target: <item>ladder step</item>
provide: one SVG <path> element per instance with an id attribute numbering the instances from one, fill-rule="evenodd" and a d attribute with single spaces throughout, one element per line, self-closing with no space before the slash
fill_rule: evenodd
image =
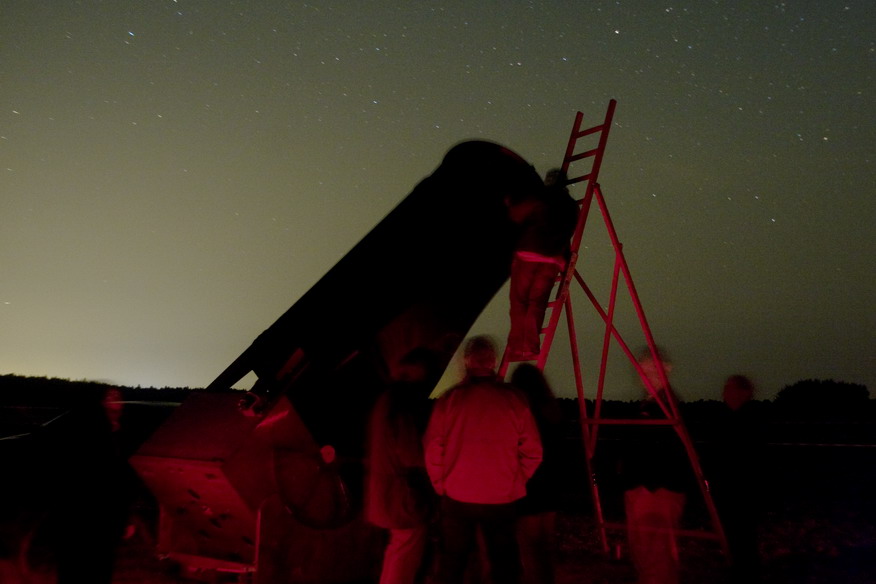
<path id="1" fill-rule="evenodd" d="M 569 162 L 572 162 L 596 155 L 600 150 L 598 148 L 590 150 L 568 157 Z"/>
<path id="2" fill-rule="evenodd" d="M 603 131 L 605 127 L 605 124 L 601 124 L 584 130 L 582 130 L 576 133 L 575 136 L 576 139 L 598 132 Z"/>

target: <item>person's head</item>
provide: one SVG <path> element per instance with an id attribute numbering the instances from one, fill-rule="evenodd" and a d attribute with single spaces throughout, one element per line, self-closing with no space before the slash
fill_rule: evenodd
<path id="1" fill-rule="evenodd" d="M 535 365 L 531 363 L 521 363 L 515 369 L 510 379 L 511 384 L 524 392 L 532 405 L 538 405 L 549 401 L 555 397 L 542 371 Z"/>
<path id="2" fill-rule="evenodd" d="M 722 397 L 724 402 L 731 410 L 736 411 L 753 398 L 754 392 L 754 385 L 750 379 L 743 375 L 731 375 L 725 382 L 722 392 Z"/>
<path id="3" fill-rule="evenodd" d="M 666 389 L 664 382 L 660 373 L 661 367 L 667 377 L 672 370 L 672 362 L 666 351 L 662 347 L 656 346 L 653 353 L 649 347 L 642 348 L 637 355 L 637 361 L 645 377 L 652 387 L 657 391 L 662 391 Z"/>
<path id="4" fill-rule="evenodd" d="M 434 352 L 424 347 L 417 347 L 409 352 L 399 359 L 395 373 L 396 380 L 410 382 L 422 382 L 434 378 L 437 374 L 438 365 L 436 356 Z"/>
<path id="5" fill-rule="evenodd" d="M 544 182 L 545 186 L 550 187 L 566 187 L 568 182 L 568 176 L 561 168 L 554 168 L 549 170 L 546 174 Z"/>
<path id="6" fill-rule="evenodd" d="M 495 343 L 492 338 L 486 335 L 480 335 L 471 338 L 467 341 L 464 350 L 464 361 L 466 373 L 470 375 L 481 376 L 494 374 L 497 364 L 497 352 Z"/>

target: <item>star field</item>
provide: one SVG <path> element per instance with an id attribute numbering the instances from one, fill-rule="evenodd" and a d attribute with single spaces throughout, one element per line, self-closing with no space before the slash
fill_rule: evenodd
<path id="1" fill-rule="evenodd" d="M 876 348 L 874 198 L 876 16 L 869 2 L 679 2 L 621 1 L 474 3 L 160 1 L 145 3 L 61 0 L 51 3 L 3 3 L 0 16 L 0 373 L 111 380 L 124 385 L 204 387 L 430 172 L 454 143 L 471 138 L 492 139 L 520 153 L 542 173 L 560 163 L 576 110 L 592 125 L 600 122 L 611 97 L 619 101 L 600 181 L 655 336 L 673 356 L 676 389 L 687 399 L 716 397 L 723 379 L 734 372 L 751 375 L 765 398 L 801 378 L 828 378 L 876 386 L 872 354 Z M 573 395 L 566 348 L 559 341 L 546 370 L 561 395 Z M 508 331 L 504 290 L 474 328 L 503 338 Z M 629 368 L 618 361 L 608 394 L 623 400 L 636 394 Z M 582 269 L 610 273 L 611 264 L 595 230 Z"/>

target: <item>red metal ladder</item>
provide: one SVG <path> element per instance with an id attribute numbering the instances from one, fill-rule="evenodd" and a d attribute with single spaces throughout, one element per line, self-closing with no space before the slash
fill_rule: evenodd
<path id="1" fill-rule="evenodd" d="M 580 210 L 578 220 L 571 244 L 571 257 L 564 271 L 560 276 L 554 299 L 548 303 L 549 316 L 547 325 L 541 329 L 543 337 L 537 361 L 538 368 L 543 370 L 551 348 L 563 309 L 570 319 L 569 291 L 572 279 L 576 273 L 575 267 L 577 263 L 580 245 L 586 223 L 593 194 L 598 185 L 597 181 L 617 100 L 611 99 L 603 123 L 582 130 L 583 112 L 577 112 L 561 168 L 568 178 L 567 185 L 585 183 L 584 197 L 578 201 Z M 596 147 L 576 154 L 577 141 L 592 135 L 598 139 Z M 590 162 L 588 172 L 573 177 L 568 174 L 572 164 L 580 161 Z M 507 347 L 500 365 L 499 373 L 501 377 L 505 376 L 511 360 Z M 575 359 L 576 384 L 581 385 L 577 377 L 581 367 Z M 570 333 L 575 332 L 570 323 Z"/>
<path id="2" fill-rule="evenodd" d="M 725 556 L 729 557 L 726 538 L 692 441 L 682 420 L 672 392 L 658 392 L 648 380 L 628 344 L 614 325 L 614 319 L 621 279 L 625 285 L 639 321 L 642 333 L 655 363 L 659 363 L 658 372 L 664 387 L 670 387 L 666 372 L 657 358 L 657 348 L 598 182 L 598 177 L 617 101 L 610 100 L 603 123 L 582 130 L 583 114 L 578 111 L 569 139 L 561 168 L 568 177 L 568 186 L 584 182 L 584 195 L 579 201 L 579 218 L 571 243 L 571 258 L 559 281 L 554 298 L 549 304 L 549 322 L 542 330 L 543 337 L 537 363 L 539 369 L 544 370 L 561 317 L 565 312 L 578 400 L 582 436 L 593 505 L 604 553 L 608 553 L 610 548 L 607 533 L 608 529 L 626 529 L 625 525 L 605 521 L 594 464 L 599 426 L 604 425 L 671 425 L 684 446 L 709 516 L 712 530 L 693 530 L 679 531 L 679 535 L 712 539 L 719 543 Z M 609 350 L 613 338 L 635 369 L 647 390 L 656 401 L 666 418 L 652 420 L 603 418 L 602 405 Z M 594 200 L 599 208 L 614 252 L 615 259 L 608 308 L 603 307 L 576 267 L 579 259 L 579 252 L 590 209 Z M 596 390 L 592 397 L 592 410 L 588 411 L 571 295 L 572 281 L 578 283 L 604 324 Z M 578 141 L 589 136 L 598 141 L 595 147 L 577 153 Z M 584 173 L 572 175 L 571 171 L 574 164 L 582 161 L 591 163 Z M 501 378 L 506 375 L 510 361 L 507 348 L 499 369 Z M 575 173 L 582 165 L 577 163 Z"/>

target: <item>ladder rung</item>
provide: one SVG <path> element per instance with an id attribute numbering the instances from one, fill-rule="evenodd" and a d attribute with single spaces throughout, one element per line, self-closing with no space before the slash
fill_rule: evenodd
<path id="1" fill-rule="evenodd" d="M 576 178 L 568 180 L 567 184 L 574 184 L 576 183 L 585 181 L 589 179 L 591 175 L 591 173 L 587 173 Z"/>
<path id="2" fill-rule="evenodd" d="M 596 149 L 592 149 L 578 154 L 573 155 L 568 158 L 569 162 L 573 162 L 576 161 L 593 156 L 597 154 L 599 150 L 597 147 Z"/>
<path id="3" fill-rule="evenodd" d="M 582 130 L 575 134 L 575 139 L 585 136 L 604 130 L 605 124 L 601 124 L 596 126 L 589 128 L 585 130 Z"/>

